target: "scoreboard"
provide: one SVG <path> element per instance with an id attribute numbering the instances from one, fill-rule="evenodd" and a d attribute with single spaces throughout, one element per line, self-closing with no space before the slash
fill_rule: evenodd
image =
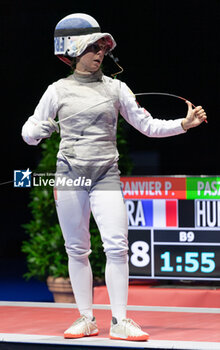
<path id="1" fill-rule="evenodd" d="M 181 176 L 177 177 L 122 177 L 121 182 L 127 210 L 129 234 L 129 260 L 130 278 L 147 279 L 163 279 L 220 281 L 220 177 L 194 177 Z"/>

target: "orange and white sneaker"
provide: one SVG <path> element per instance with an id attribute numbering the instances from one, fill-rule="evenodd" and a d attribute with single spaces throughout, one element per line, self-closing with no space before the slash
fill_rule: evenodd
<path id="1" fill-rule="evenodd" d="M 142 331 L 139 325 L 136 324 L 133 320 L 125 318 L 118 322 L 116 318 L 114 317 L 113 317 L 111 322 L 111 326 L 109 335 L 110 339 L 124 340 L 133 341 L 147 341 L 149 338 L 149 334 Z"/>
<path id="2" fill-rule="evenodd" d="M 80 338 L 89 336 L 93 336 L 98 335 L 99 331 L 96 323 L 95 317 L 91 320 L 85 316 L 83 315 L 73 323 L 64 333 L 64 338 L 72 339 L 73 338 Z"/>

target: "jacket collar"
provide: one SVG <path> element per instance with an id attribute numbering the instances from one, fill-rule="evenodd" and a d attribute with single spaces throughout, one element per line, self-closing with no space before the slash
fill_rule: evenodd
<path id="1" fill-rule="evenodd" d="M 93 82 L 102 81 L 103 74 L 100 68 L 99 70 L 95 72 L 90 74 L 86 74 L 80 73 L 81 72 L 75 70 L 73 74 L 74 79 L 80 82 L 84 83 L 88 83 Z"/>

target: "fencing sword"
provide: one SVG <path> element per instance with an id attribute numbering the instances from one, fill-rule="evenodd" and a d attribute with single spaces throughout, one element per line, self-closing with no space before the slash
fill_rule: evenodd
<path id="1" fill-rule="evenodd" d="M 153 95 L 159 95 L 168 96 L 180 99 L 186 102 L 189 101 L 195 109 L 197 107 L 191 102 L 185 98 L 182 97 L 174 94 L 161 92 L 144 92 L 142 93 L 136 93 L 135 96 Z M 205 120 L 205 123 L 209 123 L 208 122 L 205 118 L 204 122 Z"/>
<path id="2" fill-rule="evenodd" d="M 59 133 L 59 128 L 58 124 L 62 123 L 62 122 L 74 117 L 93 108 L 108 102 L 114 100 L 112 99 L 108 99 L 103 101 L 102 101 L 91 106 L 85 108 L 65 118 L 58 121 L 53 120 L 55 119 L 49 118 L 48 119 L 48 120 L 54 127 L 57 133 Z M 94 121 L 91 122 L 94 123 Z M 87 125 L 88 126 L 91 124 Z"/>
<path id="3" fill-rule="evenodd" d="M 86 108 L 65 118 L 58 121 L 53 120 L 55 119 L 49 118 L 48 119 L 48 120 L 54 127 L 57 133 L 59 133 L 59 129 L 58 124 L 71 118 L 74 117 L 95 107 L 103 104 L 113 100 L 114 99 L 108 99 L 103 101 L 102 101 Z M 187 101 L 188 101 L 187 99 L 177 95 L 169 93 L 161 92 L 143 92 L 141 93 L 136 93 L 133 95 L 138 96 L 153 95 L 157 95 L 168 96 L 180 99 L 186 102 Z M 194 108 L 196 108 L 196 106 L 192 103 L 191 103 Z M 209 123 L 207 122 L 209 121 L 205 120 L 206 123 Z"/>
<path id="4" fill-rule="evenodd" d="M 187 100 L 187 99 L 177 95 L 169 93 L 159 92 L 144 92 L 142 93 L 136 93 L 135 96 L 153 95 L 161 95 L 173 97 L 180 99 L 186 102 Z M 194 108 L 196 108 L 196 106 L 192 103 L 191 103 Z"/>

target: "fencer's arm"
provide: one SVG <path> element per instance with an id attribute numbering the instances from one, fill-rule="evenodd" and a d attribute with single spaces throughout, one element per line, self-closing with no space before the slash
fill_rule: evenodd
<path id="1" fill-rule="evenodd" d="M 55 119 L 58 109 L 58 99 L 56 91 L 54 85 L 50 85 L 45 92 L 39 102 L 32 116 L 28 118 L 28 119 L 23 126 L 21 134 L 25 142 L 30 145 L 38 145 L 40 141 L 44 138 L 49 137 L 55 129 L 53 125 L 48 121 L 48 118 Z"/>
<path id="2" fill-rule="evenodd" d="M 127 86 L 125 83 L 121 83 L 120 94 L 120 113 L 128 123 L 145 135 L 151 137 L 166 137 L 181 134 L 187 132 L 183 129 L 182 124 L 183 118 L 172 120 L 168 120 L 153 118 L 149 112 L 142 108 L 137 104 L 135 96 Z"/>

